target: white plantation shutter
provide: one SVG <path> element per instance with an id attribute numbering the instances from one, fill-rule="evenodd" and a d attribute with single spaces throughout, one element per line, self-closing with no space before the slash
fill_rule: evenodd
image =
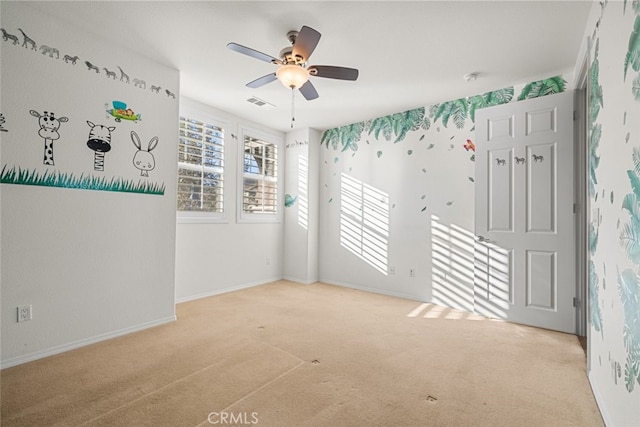
<path id="1" fill-rule="evenodd" d="M 178 176 L 177 199 L 177 211 L 192 212 L 224 213 L 224 131 L 221 127 L 202 121 L 180 116 L 179 125 Z"/>
<path id="2" fill-rule="evenodd" d="M 244 136 L 244 143 L 243 196 L 242 205 L 243 213 L 262 214 L 276 214 L 278 200 L 277 196 L 278 182 L 278 157 L 277 146 L 272 143 L 249 136 Z"/>

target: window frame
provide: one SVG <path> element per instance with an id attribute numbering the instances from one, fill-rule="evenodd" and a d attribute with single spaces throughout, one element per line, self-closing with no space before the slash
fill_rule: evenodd
<path id="1" fill-rule="evenodd" d="M 250 127 L 240 126 L 238 140 L 238 156 L 237 195 L 237 223 L 278 223 L 282 221 L 283 209 L 284 151 L 283 137 Z M 275 213 L 267 213 L 261 212 L 253 213 L 244 211 L 244 181 L 245 175 L 244 168 L 245 138 L 248 137 L 254 138 L 274 145 L 276 149 L 276 162 L 275 166 L 276 172 L 276 196 Z"/>
<path id="2" fill-rule="evenodd" d="M 178 122 L 178 136 L 180 129 L 180 117 L 201 121 L 214 126 L 221 128 L 223 132 L 223 155 L 222 178 L 223 184 L 222 201 L 223 207 L 221 212 L 180 211 L 177 206 L 178 188 L 178 171 L 180 167 L 179 154 L 179 141 L 177 141 L 176 154 L 177 167 L 176 170 L 176 217 L 177 223 L 229 223 L 229 199 L 231 190 L 229 188 L 229 139 L 231 136 L 231 132 L 228 126 L 228 122 L 207 109 L 205 105 L 198 105 L 185 99 L 181 99 L 180 104 Z"/>

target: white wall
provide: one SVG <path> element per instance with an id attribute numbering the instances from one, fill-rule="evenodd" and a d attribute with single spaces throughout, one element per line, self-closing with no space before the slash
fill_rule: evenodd
<path id="1" fill-rule="evenodd" d="M 320 216 L 320 279 L 327 282 L 425 301 L 473 311 L 475 156 L 467 141 L 475 139 L 475 128 L 470 107 L 472 97 L 437 104 L 326 131 L 322 136 L 324 145 L 321 149 Z M 515 82 L 514 86 L 496 89 L 492 94 L 511 94 L 510 102 L 515 102 L 530 83 Z M 571 88 L 563 75 L 557 77 L 545 76 L 541 81 L 551 81 L 559 87 Z M 542 95 L 533 90 L 530 96 Z"/>
<path id="2" fill-rule="evenodd" d="M 272 140 L 278 143 L 279 176 L 281 177 L 281 195 L 284 189 L 286 154 L 283 134 L 189 99 L 183 98 L 181 102 L 181 114 L 207 114 L 223 125 L 225 133 L 225 219 L 221 221 L 205 222 L 191 222 L 178 218 L 176 237 L 176 301 L 181 302 L 281 279 L 283 275 L 283 241 L 284 223 L 282 218 L 283 200 L 279 201 L 278 208 L 281 212 L 278 222 L 248 223 L 238 221 L 238 187 L 242 187 L 240 163 L 242 156 L 241 128 L 253 129 L 257 132 L 272 136 Z"/>
<path id="3" fill-rule="evenodd" d="M 290 132 L 286 135 L 286 145 L 287 155 L 285 192 L 291 200 L 290 204 L 285 208 L 284 254 L 284 278 L 302 283 L 312 283 L 318 281 L 318 258 L 319 238 L 318 234 L 319 216 L 318 206 L 320 158 L 319 160 L 319 150 L 320 132 L 312 129 L 303 129 Z"/>
<path id="4" fill-rule="evenodd" d="M 601 4 L 595 2 L 584 36 L 591 38 L 590 61 L 590 130 L 589 151 L 590 171 L 593 177 L 588 208 L 591 232 L 589 237 L 590 269 L 589 294 L 590 311 L 589 358 L 589 376 L 595 396 L 607 426 L 616 427 L 638 425 L 640 400 L 640 265 L 636 239 L 640 228 L 640 188 L 637 184 L 640 143 L 640 127 L 637 120 L 640 115 L 640 95 L 637 91 L 640 80 L 638 69 L 639 50 L 637 29 L 640 24 L 640 8 L 631 2 L 608 1 Z M 625 61 L 628 65 L 625 78 Z"/>
<path id="5" fill-rule="evenodd" d="M 356 151 L 321 147 L 321 193 L 320 197 L 321 217 L 320 280 L 426 301 L 432 299 L 432 215 L 438 216 L 447 226 L 454 224 L 466 230 L 472 230 L 473 224 L 473 183 L 467 179 L 473 175 L 473 164 L 469 159 L 472 153 L 467 153 L 462 146 L 471 133 L 468 125 L 465 133 L 433 123 L 429 130 L 421 129 L 409 133 L 403 141 L 394 144 L 395 136 L 388 142 L 381 133 L 378 139 L 364 130 Z M 347 248 L 351 228 L 345 220 L 345 187 L 342 183 L 351 178 L 359 185 L 370 186 L 372 202 L 385 199 L 379 216 L 380 226 L 371 225 L 381 241 L 369 248 L 364 247 L 368 239 L 364 236 L 363 253 L 359 255 Z M 368 252 L 379 260 L 369 262 L 362 258 L 368 256 Z M 375 212 L 370 219 L 365 219 L 365 231 L 369 221 L 377 221 Z M 410 269 L 415 269 L 415 277 L 410 277 Z"/>
<path id="6" fill-rule="evenodd" d="M 9 40 L 1 42 L 1 111 L 5 119 L 1 148 L 2 168 L 26 171 L 40 176 L 83 177 L 165 186 L 159 195 L 116 191 L 98 191 L 90 183 L 86 189 L 2 183 L 1 220 L 2 368 L 174 319 L 175 181 L 179 72 L 133 55 L 121 46 L 75 30 L 74 26 L 42 15 L 25 2 L 1 2 L 1 27 L 20 38 L 16 46 Z M 56 118 L 67 117 L 59 129 L 60 138 L 54 142 L 54 165 L 43 164 L 44 139 L 39 134 L 38 119 L 30 114 L 30 110 L 54 112 Z M 94 153 L 86 146 L 90 129 L 86 120 L 112 127 L 111 151 L 106 153 L 104 171 L 94 170 Z M 153 153 L 156 167 L 145 178 L 132 162 L 137 150 L 131 139 L 130 131 L 136 131 L 146 149 L 153 136 L 160 139 Z M 117 122 L 107 112 L 114 100 L 124 101 L 137 113 L 142 114 L 142 120 Z M 33 305 L 33 320 L 17 323 L 16 310 L 20 305 Z M 38 50 L 22 47 L 23 38 L 17 28 L 22 28 L 36 43 Z M 176 98 L 149 90 L 152 83 L 171 90 Z M 120 80 L 119 65 L 130 75 L 131 83 Z M 133 78 L 146 79 L 146 89 L 134 86 Z M 75 65 L 62 59 L 66 54 L 80 57 Z M 56 48 L 59 53 L 43 54 L 42 45 Z M 89 70 L 84 61 L 99 66 L 99 74 Z M 116 79 L 107 77 L 104 68 L 116 71 Z"/>

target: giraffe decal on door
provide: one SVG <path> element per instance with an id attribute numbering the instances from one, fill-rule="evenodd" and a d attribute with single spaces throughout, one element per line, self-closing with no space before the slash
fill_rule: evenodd
<path id="1" fill-rule="evenodd" d="M 53 143 L 61 137 L 58 131 L 62 123 L 69 121 L 68 117 L 62 117 L 56 118 L 54 113 L 45 111 L 41 114 L 34 110 L 30 110 L 30 114 L 38 119 L 39 128 L 38 135 L 44 139 L 44 150 L 43 163 L 44 165 L 53 166 L 54 162 Z"/>

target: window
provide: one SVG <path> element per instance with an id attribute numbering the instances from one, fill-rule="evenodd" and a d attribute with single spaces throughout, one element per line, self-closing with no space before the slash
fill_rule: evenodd
<path id="1" fill-rule="evenodd" d="M 178 164 L 177 207 L 181 217 L 210 218 L 222 218 L 224 213 L 224 131 L 222 127 L 201 120 L 180 116 L 179 125 Z"/>
<path id="2" fill-rule="evenodd" d="M 241 218 L 266 219 L 278 219 L 278 147 L 276 143 L 268 141 L 269 139 L 243 134 L 243 152 L 241 211 Z"/>

